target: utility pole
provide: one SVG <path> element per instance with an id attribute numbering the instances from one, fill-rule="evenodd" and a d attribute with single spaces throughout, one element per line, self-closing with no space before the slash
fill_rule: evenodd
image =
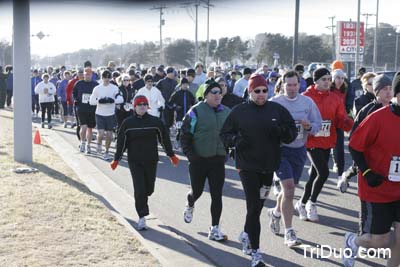
<path id="1" fill-rule="evenodd" d="M 359 67 L 360 59 L 359 61 L 360 49 L 360 16 L 361 0 L 358 0 L 357 18 L 356 38 L 356 49 L 355 66 L 355 71 L 358 71 Z"/>
<path id="2" fill-rule="evenodd" d="M 332 41 L 332 61 L 334 61 L 336 57 L 335 40 L 334 29 L 336 26 L 335 27 L 334 22 L 335 16 L 330 16 L 332 17 L 328 17 L 331 21 L 331 25 L 326 27 L 326 28 L 331 29 Z"/>
<path id="3" fill-rule="evenodd" d="M 160 60 L 162 64 L 164 61 L 163 40 L 162 42 L 162 25 L 163 27 L 165 25 L 165 21 L 162 16 L 164 15 L 163 10 L 167 8 L 166 7 L 165 5 L 158 5 L 160 6 L 155 6 L 149 10 L 157 10 L 159 11 L 160 23 L 160 27 L 159 25 L 160 31 Z"/>
<path id="4" fill-rule="evenodd" d="M 377 0 L 376 15 L 376 23 L 375 27 L 374 42 L 373 58 L 373 62 L 372 67 L 374 73 L 375 71 L 375 69 L 377 65 L 377 44 L 378 26 L 379 26 L 378 23 L 379 22 L 378 18 L 379 4 L 379 0 Z"/>
<path id="5" fill-rule="evenodd" d="M 200 0 L 193 0 L 195 1 L 191 2 L 182 3 L 182 8 L 186 8 L 189 15 L 195 23 L 195 57 L 194 61 L 196 62 L 199 60 L 198 57 L 198 9 L 200 5 Z M 188 8 L 192 6 L 196 7 L 195 8 L 195 12 L 194 19 L 192 13 L 191 15 Z"/>
<path id="6" fill-rule="evenodd" d="M 209 25 L 210 9 L 210 0 L 207 0 L 207 8 L 206 6 L 207 10 L 207 34 L 206 51 L 206 58 L 205 62 L 206 66 L 208 66 L 209 50 Z"/>
<path id="7" fill-rule="evenodd" d="M 295 13 L 295 24 L 293 41 L 293 45 L 292 60 L 292 66 L 293 66 L 297 63 L 298 59 L 298 37 L 299 19 L 299 12 L 300 0 L 296 0 Z"/>
<path id="8" fill-rule="evenodd" d="M 368 18 L 371 16 L 375 16 L 375 14 L 369 13 L 364 13 L 361 15 L 366 17 L 366 21 L 364 31 L 364 38 L 366 38 L 368 25 L 369 25 L 368 22 Z M 364 65 L 364 58 L 366 57 L 363 57 L 362 65 Z"/>

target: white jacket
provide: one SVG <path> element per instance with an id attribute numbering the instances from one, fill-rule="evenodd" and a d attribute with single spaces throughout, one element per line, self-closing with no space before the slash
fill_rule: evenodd
<path id="1" fill-rule="evenodd" d="M 55 100 L 54 96 L 56 93 L 56 88 L 53 83 L 49 82 L 45 83 L 43 80 L 42 82 L 38 83 L 35 88 L 35 93 L 39 95 L 39 103 L 45 103 L 54 102 Z"/>
<path id="2" fill-rule="evenodd" d="M 160 116 L 160 112 L 157 110 L 161 107 L 165 108 L 165 101 L 160 91 L 160 90 L 153 86 L 150 90 L 145 87 L 143 87 L 135 94 L 138 95 L 144 95 L 147 99 L 148 100 L 150 109 L 148 111 L 149 114 L 158 117 Z"/>
<path id="3" fill-rule="evenodd" d="M 94 112 L 98 115 L 103 116 L 111 116 L 115 114 L 115 105 L 118 104 L 123 103 L 123 98 L 119 93 L 119 88 L 116 86 L 110 83 L 109 85 L 105 86 L 102 84 L 97 85 L 93 90 L 92 94 L 91 94 L 89 102 L 90 102 L 90 105 L 97 105 L 96 112 Z M 98 103 L 98 100 L 107 97 L 114 99 L 115 103 L 108 103 L 104 104 Z"/>

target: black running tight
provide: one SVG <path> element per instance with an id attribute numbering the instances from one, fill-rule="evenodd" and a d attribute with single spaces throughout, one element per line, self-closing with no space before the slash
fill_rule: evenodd
<path id="1" fill-rule="evenodd" d="M 304 205 L 310 198 L 313 203 L 317 201 L 318 196 L 322 190 L 323 186 L 327 179 L 329 175 L 329 168 L 328 164 L 330 155 L 330 149 L 325 149 L 316 148 L 312 149 L 308 149 L 307 154 L 311 162 L 311 173 L 308 181 L 306 184 L 305 189 L 301 200 Z"/>

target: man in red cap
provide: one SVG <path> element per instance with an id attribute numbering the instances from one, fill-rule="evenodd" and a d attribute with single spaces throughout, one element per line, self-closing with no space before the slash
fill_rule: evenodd
<path id="1" fill-rule="evenodd" d="M 157 163 L 159 159 L 157 143 L 160 142 L 174 167 L 178 165 L 179 161 L 178 157 L 174 154 L 168 133 L 164 125 L 160 119 L 147 113 L 149 106 L 147 98 L 142 95 L 137 95 L 134 99 L 133 105 L 135 113 L 123 121 L 118 132 L 117 144 L 114 159 L 111 163 L 111 167 L 114 171 L 123 155 L 123 153 L 127 148 L 129 170 L 130 169 L 133 182 L 135 203 L 135 207 L 139 217 L 138 226 L 138 230 L 143 230 L 147 229 L 145 216 L 149 215 L 148 198 L 154 191 L 157 167 Z"/>
<path id="2" fill-rule="evenodd" d="M 281 143 L 291 143 L 297 137 L 297 131 L 295 123 L 291 115 L 288 110 L 278 103 L 267 101 L 268 97 L 267 83 L 264 77 L 258 74 L 254 74 L 250 77 L 248 86 L 249 100 L 235 107 L 229 115 L 224 124 L 220 134 L 226 149 L 235 149 L 235 165 L 239 172 L 246 197 L 247 215 L 244 230 L 239 237 L 242 247 L 243 252 L 252 256 L 252 267 L 260 267 L 265 266 L 259 247 L 259 241 L 261 228 L 260 223 L 260 216 L 264 202 L 268 196 L 273 177 L 273 172 L 279 168 L 280 163 Z"/>

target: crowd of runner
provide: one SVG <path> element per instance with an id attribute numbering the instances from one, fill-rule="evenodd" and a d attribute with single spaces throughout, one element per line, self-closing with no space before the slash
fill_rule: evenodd
<path id="1" fill-rule="evenodd" d="M 145 216 L 149 215 L 148 198 L 154 191 L 158 158 L 158 144 L 161 144 L 174 167 L 180 163 L 175 151 L 182 151 L 187 158 L 191 189 L 187 195 L 182 219 L 190 224 L 194 218 L 195 204 L 203 192 L 206 180 L 209 184 L 211 199 L 211 222 L 208 236 L 209 240 L 224 241 L 226 237 L 220 226 L 226 161 L 231 157 L 239 174 L 246 198 L 246 219 L 239 239 L 244 253 L 250 255 L 252 267 L 265 266 L 259 247 L 261 225 L 259 216 L 271 190 L 277 196 L 276 207 L 267 210 L 271 233 L 279 234 L 282 223 L 284 227 L 284 244 L 291 248 L 301 244 L 292 223 L 295 210 L 300 220 L 318 222 L 318 198 L 329 175 L 329 160 L 332 153 L 339 191 L 346 194 L 350 178 L 358 174 L 358 194 L 361 201 L 361 227 L 358 234 L 346 233 L 344 246 L 351 249 L 352 255 L 343 259 L 344 266 L 354 266 L 354 259 L 359 248 L 390 248 L 393 252 L 386 266 L 400 266 L 400 144 L 397 139 L 400 132 L 400 72 L 392 79 L 360 68 L 356 79 L 351 82 L 346 75 L 344 63 L 335 60 L 330 66 L 308 70 L 308 77 L 303 77 L 306 68 L 299 63 L 289 70 L 270 69 L 265 65 L 259 70 L 233 68 L 229 71 L 216 67 L 204 68 L 203 64 L 197 62 L 193 68 L 179 70 L 171 66 L 159 66 L 141 70 L 132 64 L 127 69 L 119 68 L 111 60 L 105 68 L 95 70 L 87 60 L 81 69 L 68 70 L 64 67 L 31 70 L 32 118 L 41 118 L 41 127 L 52 128 L 54 116 L 67 127 L 76 128 L 80 142 L 79 151 L 87 154 L 98 153 L 116 169 L 126 150 L 134 187 L 135 206 L 139 217 L 138 230 L 147 229 Z M 0 66 L 0 108 L 12 107 L 12 66 L 6 66 L 4 71 Z M 294 204 L 294 193 L 308 157 L 311 163 L 309 175 L 299 201 Z M 345 131 L 349 134 L 349 148 L 353 161 L 349 169 L 345 170 Z M 116 152 L 111 156 L 110 145 L 116 138 Z M 95 139 L 92 130 L 97 129 Z"/>

